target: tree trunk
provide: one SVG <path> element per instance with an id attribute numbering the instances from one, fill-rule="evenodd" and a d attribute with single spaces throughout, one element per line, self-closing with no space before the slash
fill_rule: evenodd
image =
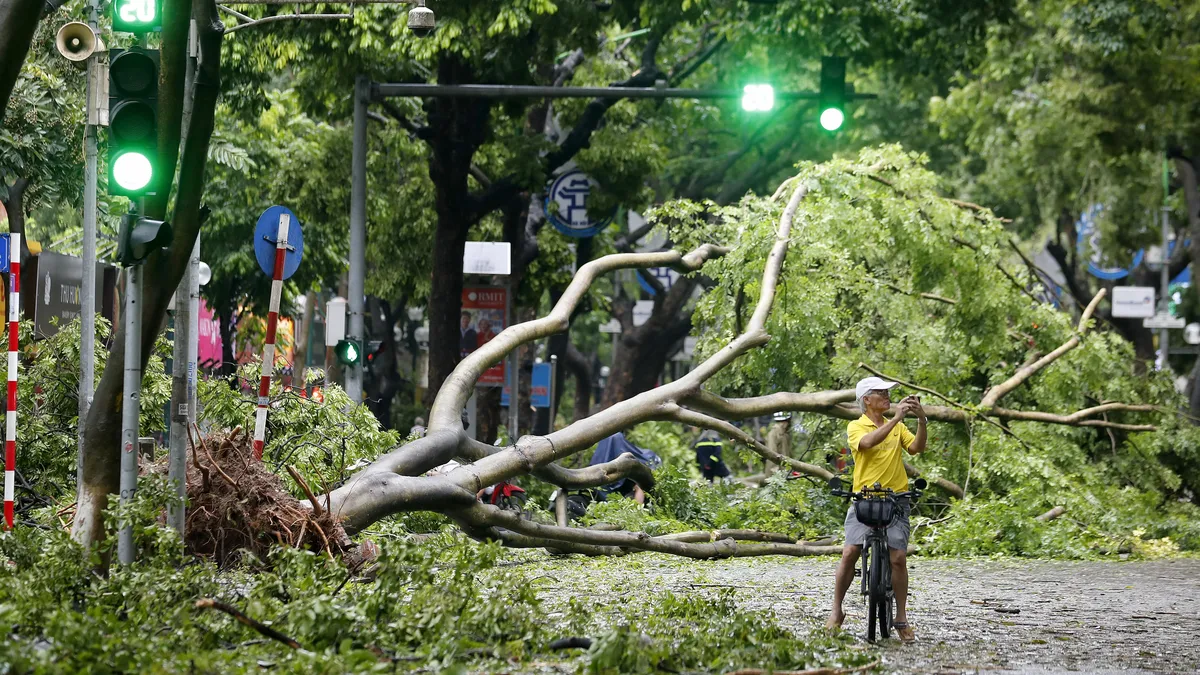
<path id="1" fill-rule="evenodd" d="M 234 347 L 235 336 L 232 324 L 233 320 L 232 310 L 226 307 L 222 307 L 217 312 L 219 326 L 222 342 L 222 354 L 219 374 L 224 377 L 231 377 L 237 373 L 237 362 Z M 237 387 L 236 382 L 232 386 Z"/>
<path id="2" fill-rule="evenodd" d="M 182 153 L 173 222 L 174 230 L 169 248 L 152 253 L 143 264 L 142 343 L 141 363 L 144 370 L 158 334 L 163 329 L 168 304 L 181 279 L 200 229 L 205 167 L 214 124 L 216 103 L 220 88 L 220 50 L 223 28 L 216 15 L 216 4 L 211 0 L 200 0 L 196 6 L 200 53 L 193 96 L 193 113 Z M 108 497 L 119 489 L 121 418 L 125 332 L 123 326 L 117 328 L 105 369 L 95 391 L 95 403 L 89 411 L 84 432 L 82 483 L 78 486 L 77 503 L 72 535 L 84 548 L 90 548 L 105 537 L 102 514 L 108 503 Z M 176 76 L 182 78 L 184 73 L 177 71 Z"/>
<path id="3" fill-rule="evenodd" d="M 437 391 L 460 360 L 460 322 L 463 281 L 462 262 L 469 229 L 478 219 L 468 185 L 468 177 L 474 154 L 485 140 L 490 108 L 486 100 L 441 98 L 430 100 L 426 105 L 431 134 L 430 177 L 435 186 L 435 205 L 438 221 L 434 240 L 432 281 L 429 299 L 430 341 L 429 384 L 425 398 L 426 405 L 431 406 Z M 438 82 L 442 84 L 467 84 L 475 80 L 469 66 L 457 55 L 445 54 L 439 58 Z"/>
<path id="4" fill-rule="evenodd" d="M 8 191 L 8 199 L 3 201 L 4 206 L 9 218 L 9 233 L 21 234 L 21 261 L 24 266 L 31 255 L 28 243 L 28 239 L 25 235 L 25 224 L 26 216 L 24 200 L 24 194 L 29 185 L 29 181 L 24 178 L 17 178 Z"/>
<path id="5" fill-rule="evenodd" d="M 368 334 L 371 340 L 377 340 L 381 343 L 379 349 L 371 355 L 367 369 L 369 375 L 366 379 L 367 405 L 385 430 L 394 428 L 391 413 L 392 402 L 397 392 L 401 389 L 403 382 L 398 370 L 398 363 L 394 332 L 396 317 L 389 303 L 378 298 L 370 297 L 368 301 L 370 308 L 370 319 L 367 325 Z"/>
<path id="6" fill-rule="evenodd" d="M 692 309 L 685 309 L 697 282 L 694 278 L 680 277 L 655 308 L 649 320 L 641 326 L 632 326 L 632 303 L 626 303 L 618 312 L 629 316 L 619 318 L 623 328 L 600 408 L 606 408 L 655 386 L 670 356 L 672 347 L 691 330 Z"/>
<path id="7" fill-rule="evenodd" d="M 0 122 L 3 121 L 5 111 L 28 51 L 42 11 L 43 4 L 42 0 L 0 0 Z"/>

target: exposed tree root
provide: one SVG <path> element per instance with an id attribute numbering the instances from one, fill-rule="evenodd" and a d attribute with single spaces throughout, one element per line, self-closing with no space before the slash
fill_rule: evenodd
<path id="1" fill-rule="evenodd" d="M 214 559 L 217 564 L 223 566 L 236 562 L 244 549 L 263 560 L 272 545 L 279 544 L 327 552 L 330 556 L 344 555 L 356 549 L 339 523 L 325 511 L 306 508 L 287 492 L 281 479 L 267 470 L 263 463 L 253 460 L 250 440 L 239 427 L 227 435 L 215 435 L 192 444 L 192 461 L 187 478 L 187 494 L 189 502 L 185 532 L 185 544 L 189 553 Z M 215 473 L 221 479 L 211 480 L 210 475 Z"/>

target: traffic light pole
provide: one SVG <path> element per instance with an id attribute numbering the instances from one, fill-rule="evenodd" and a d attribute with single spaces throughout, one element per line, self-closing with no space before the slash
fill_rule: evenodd
<path id="1" fill-rule="evenodd" d="M 349 322 L 347 339 L 360 344 L 364 336 L 365 235 L 366 218 L 367 108 L 369 103 L 371 82 L 365 76 L 359 75 L 355 81 L 354 100 L 354 121 L 352 155 L 352 189 L 350 217 L 350 261 L 348 275 L 348 292 Z M 363 400 L 363 372 L 362 359 L 360 358 L 345 366 L 345 390 L 353 404 L 361 404 Z"/>
<path id="2" fill-rule="evenodd" d="M 123 395 L 122 404 L 122 435 L 119 503 L 123 508 L 132 501 L 136 493 L 138 470 L 138 445 L 141 377 L 141 265 L 125 267 L 126 279 L 124 316 L 125 330 Z M 118 559 L 121 564 L 131 564 L 136 557 L 131 523 L 125 523 L 118 532 Z"/>

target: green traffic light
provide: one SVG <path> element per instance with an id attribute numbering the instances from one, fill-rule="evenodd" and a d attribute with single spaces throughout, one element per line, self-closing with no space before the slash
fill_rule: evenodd
<path id="1" fill-rule="evenodd" d="M 820 123 L 823 128 L 828 131 L 835 131 L 841 127 L 844 122 L 845 116 L 843 111 L 837 108 L 832 107 L 824 110 L 820 116 Z"/>
<path id="2" fill-rule="evenodd" d="M 128 151 L 117 156 L 114 161 L 112 169 L 112 177 L 119 187 L 130 192 L 136 192 L 145 189 L 150 183 L 153 177 L 153 167 L 146 155 L 137 151 Z"/>
<path id="3" fill-rule="evenodd" d="M 346 340 L 340 340 L 335 349 L 340 362 L 345 365 L 353 365 L 359 362 L 361 358 L 361 351 L 357 342 Z"/>
<path id="4" fill-rule="evenodd" d="M 748 84 L 743 88 L 742 106 L 745 111 L 752 112 L 763 112 L 770 111 L 774 106 L 774 90 L 772 85 L 766 84 Z"/>
<path id="5" fill-rule="evenodd" d="M 148 33 L 161 30 L 160 4 L 158 0 L 115 0 L 112 5 L 112 25 L 114 32 Z"/>

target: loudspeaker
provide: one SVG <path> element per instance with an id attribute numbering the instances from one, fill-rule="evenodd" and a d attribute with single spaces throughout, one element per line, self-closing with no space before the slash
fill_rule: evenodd
<path id="1" fill-rule="evenodd" d="M 61 27 L 57 34 L 56 41 L 56 48 L 64 57 L 82 67 L 86 66 L 85 62 L 96 51 L 104 51 L 104 44 L 88 24 L 80 22 L 70 22 Z"/>

